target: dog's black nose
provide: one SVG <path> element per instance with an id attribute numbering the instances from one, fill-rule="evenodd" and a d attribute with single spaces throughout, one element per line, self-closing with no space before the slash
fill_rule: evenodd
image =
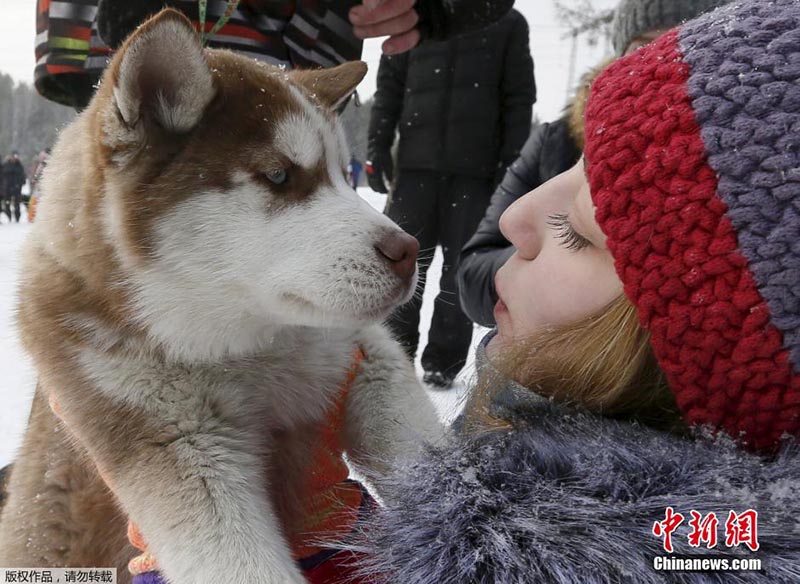
<path id="1" fill-rule="evenodd" d="M 417 256 L 419 251 L 419 243 L 416 238 L 400 230 L 392 230 L 384 233 L 378 242 L 375 247 L 381 257 L 386 259 L 393 272 L 399 277 L 404 280 L 410 279 L 415 272 Z"/>

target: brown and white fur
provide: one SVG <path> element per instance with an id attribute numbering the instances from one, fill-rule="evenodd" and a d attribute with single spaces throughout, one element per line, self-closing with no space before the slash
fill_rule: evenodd
<path id="1" fill-rule="evenodd" d="M 286 73 L 228 52 L 203 49 L 189 21 L 174 11 L 164 11 L 139 28 L 117 53 L 88 109 L 62 134 L 46 172 L 43 201 L 27 247 L 27 267 L 20 289 L 19 321 L 24 344 L 35 360 L 40 380 L 24 444 L 13 470 L 0 526 L 0 566 L 117 566 L 123 582 L 132 550 L 125 542 L 126 514 L 137 523 L 168 580 L 174 584 L 303 582 L 286 543 L 299 523 L 298 486 L 309 471 L 312 430 L 322 422 L 350 368 L 355 344 L 367 354 L 349 395 L 342 437 L 349 459 L 370 473 L 381 473 L 372 463 L 406 453 L 420 439 L 437 439 L 442 429 L 402 350 L 378 323 L 414 291 L 416 246 L 393 223 L 364 203 L 346 183 L 347 148 L 333 109 L 352 92 L 365 73 L 365 64 L 351 63 L 327 70 Z M 61 423 L 48 409 L 50 396 L 57 402 Z"/>

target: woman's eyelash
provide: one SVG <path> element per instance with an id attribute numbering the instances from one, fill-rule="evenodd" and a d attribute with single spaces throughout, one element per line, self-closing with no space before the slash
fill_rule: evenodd
<path id="1" fill-rule="evenodd" d="M 556 236 L 559 240 L 560 245 L 571 251 L 578 251 L 591 245 L 590 241 L 575 231 L 568 218 L 567 213 L 558 213 L 549 216 L 547 223 L 549 227 L 556 231 Z"/>

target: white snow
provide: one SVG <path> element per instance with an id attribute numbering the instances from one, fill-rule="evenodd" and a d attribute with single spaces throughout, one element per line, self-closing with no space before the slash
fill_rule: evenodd
<path id="1" fill-rule="evenodd" d="M 6 216 L 1 216 L 0 223 L 0 468 L 12 461 L 21 441 L 26 424 L 36 377 L 32 364 L 22 349 L 14 318 L 14 312 L 17 302 L 16 284 L 19 272 L 22 268 L 19 258 L 30 225 L 26 223 L 7 224 Z M 439 413 L 446 421 L 450 421 L 460 410 L 466 391 L 466 384 L 474 373 L 472 362 L 475 346 L 485 331 L 476 329 L 469 361 L 454 387 L 448 390 L 430 390 L 429 394 Z M 437 249 L 432 265 L 429 269 L 421 316 L 420 353 L 425 344 L 442 266 L 441 252 Z M 359 193 L 377 209 L 383 211 L 386 196 L 375 193 L 367 188 L 360 188 Z M 416 366 L 418 374 L 423 375 L 418 357 Z"/>
<path id="2" fill-rule="evenodd" d="M 30 361 L 22 349 L 14 318 L 14 312 L 17 302 L 16 280 L 21 266 L 19 258 L 24 242 L 24 238 L 30 227 L 28 223 L 8 224 L 6 216 L 2 215 L 0 219 L 0 467 L 11 460 L 21 440 L 27 421 L 28 413 L 35 384 L 35 375 Z"/>

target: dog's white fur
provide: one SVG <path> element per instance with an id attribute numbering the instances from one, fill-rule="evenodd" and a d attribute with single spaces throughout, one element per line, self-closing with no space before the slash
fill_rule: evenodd
<path id="1" fill-rule="evenodd" d="M 167 10 L 139 30 L 121 50 L 94 103 L 62 137 L 49 166 L 43 201 L 29 245 L 31 260 L 43 267 L 25 279 L 20 319 L 25 343 L 37 362 L 43 392 L 55 398 L 74 446 L 96 465 L 124 509 L 139 526 L 171 584 L 304 582 L 284 538 L 302 512 L 293 494 L 313 448 L 305 432 L 324 421 L 351 366 L 354 346 L 362 347 L 366 355 L 349 394 L 342 437 L 349 459 L 369 475 L 383 471 L 376 461 L 387 461 L 439 436 L 442 428 L 403 351 L 378 323 L 412 294 L 417 278 L 399 279 L 375 248 L 380 239 L 398 228 L 357 196 L 343 178 L 349 156 L 340 124 L 319 105 L 336 106 L 363 74 L 343 69 L 344 85 L 325 73 L 309 87 L 309 78 L 291 78 L 248 61 L 203 51 L 188 24 Z M 143 191 L 141 171 L 152 149 L 168 148 L 163 135 L 191 134 L 202 122 L 217 93 L 231 77 L 217 74 L 210 62 L 239 67 L 255 78 L 280 79 L 289 110 L 271 110 L 262 120 L 273 129 L 265 150 L 300 169 L 317 169 L 309 191 L 292 201 L 235 163 L 225 180 L 205 180 L 203 164 L 181 163 L 197 174 L 171 186 L 182 200 L 165 206 L 152 221 L 138 225 L 133 198 Z M 25 448 L 12 477 L 9 502 L 0 525 L 0 564 L 69 561 L 55 549 L 28 558 L 17 540 L 24 535 L 44 542 L 34 527 L 11 527 L 35 496 L 31 484 L 47 484 L 31 470 L 36 452 L 54 446 L 29 432 Z M 75 285 L 78 293 L 48 302 L 44 269 Z M 96 230 L 75 208 L 96 199 Z M 105 248 L 96 271 L 112 278 L 94 282 L 93 256 Z M 95 184 L 88 178 L 98 160 L 108 160 Z M 235 150 L 215 153 L 234 162 L 242 155 Z M 82 290 L 98 302 L 80 305 Z M 81 248 L 93 236 L 96 248 Z"/>

